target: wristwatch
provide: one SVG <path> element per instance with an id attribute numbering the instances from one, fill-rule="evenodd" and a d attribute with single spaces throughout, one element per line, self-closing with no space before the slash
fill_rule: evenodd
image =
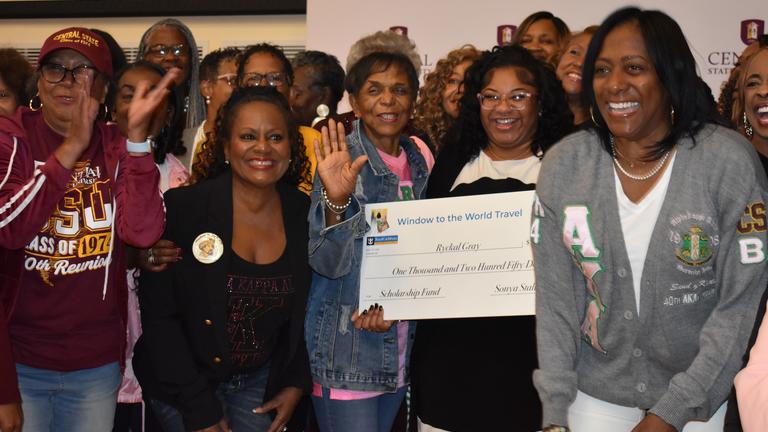
<path id="1" fill-rule="evenodd" d="M 150 153 L 152 148 L 152 141 L 149 137 L 143 142 L 137 143 L 133 142 L 129 139 L 126 140 L 126 148 L 129 153 Z"/>

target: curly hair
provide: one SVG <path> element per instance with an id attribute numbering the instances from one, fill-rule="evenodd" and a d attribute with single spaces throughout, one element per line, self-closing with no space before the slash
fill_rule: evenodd
<path id="1" fill-rule="evenodd" d="M 224 152 L 225 145 L 230 141 L 233 123 L 241 107 L 252 102 L 264 102 L 274 105 L 281 113 L 286 123 L 291 149 L 289 166 L 281 181 L 294 186 L 310 182 L 310 164 L 303 139 L 298 129 L 298 125 L 294 119 L 287 100 L 284 96 L 273 87 L 269 86 L 240 87 L 234 91 L 228 101 L 220 108 L 216 120 L 215 128 L 217 132 L 213 140 L 206 140 L 202 145 L 200 158 L 193 168 L 190 184 L 216 177 L 229 169 Z"/>
<path id="2" fill-rule="evenodd" d="M 745 125 L 743 115 L 745 108 L 745 100 L 743 90 L 746 78 L 746 74 L 741 73 L 746 71 L 751 63 L 758 53 L 768 49 L 768 35 L 761 35 L 757 41 L 749 45 L 742 53 L 728 80 L 724 85 L 718 100 L 718 109 L 724 118 L 730 125 L 741 133 L 745 135 L 744 129 Z M 729 82 L 731 85 L 729 90 L 728 87 Z"/>
<path id="3" fill-rule="evenodd" d="M 17 105 L 25 104 L 28 99 L 27 87 L 33 72 L 31 66 L 25 58 L 17 50 L 10 48 L 4 48 L 0 50 L 0 78 L 5 84 L 15 97 Z"/>
<path id="4" fill-rule="evenodd" d="M 446 113 L 442 103 L 446 82 L 452 74 L 456 66 L 467 61 L 474 61 L 480 56 L 480 52 L 472 45 L 465 45 L 460 48 L 453 50 L 444 58 L 438 61 L 434 70 L 425 77 L 424 83 L 419 92 L 419 98 L 416 104 L 415 110 L 414 125 L 416 129 L 425 132 L 434 146 L 439 149 L 448 130 L 455 120 Z"/>
<path id="5" fill-rule="evenodd" d="M 489 145 L 489 139 L 480 119 L 480 103 L 477 96 L 491 78 L 491 72 L 499 68 L 514 67 L 524 70 L 524 74 L 518 73 L 519 78 L 537 89 L 539 117 L 537 129 L 531 144 L 531 152 L 541 158 L 548 148 L 572 130 L 573 115 L 567 105 L 563 91 L 553 71 L 526 50 L 518 45 L 495 47 L 489 51 L 485 51 L 468 69 L 465 75 L 464 90 L 459 106 L 459 119 L 449 131 L 446 138 L 446 146 L 457 146 L 460 161 L 465 163 L 478 155 L 480 151 Z"/>
<path id="6" fill-rule="evenodd" d="M 721 120 L 725 122 L 733 129 L 737 129 L 737 120 L 734 116 L 735 110 L 733 109 L 737 99 L 738 99 L 738 82 L 741 69 L 738 61 L 734 66 L 729 75 L 728 79 L 722 82 L 719 96 L 717 100 L 717 110 L 721 117 Z M 747 49 L 754 46 L 755 44 L 747 46 Z"/>
<path id="7" fill-rule="evenodd" d="M 414 42 L 407 37 L 391 31 L 380 31 L 364 37 L 355 42 L 351 47 L 347 56 L 346 69 L 349 72 L 355 64 L 364 57 L 372 53 L 379 52 L 399 54 L 403 55 L 409 59 L 417 73 L 421 70 L 422 63 Z"/>

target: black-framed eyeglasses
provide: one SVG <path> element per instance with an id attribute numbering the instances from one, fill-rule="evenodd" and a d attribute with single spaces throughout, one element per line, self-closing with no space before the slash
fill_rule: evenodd
<path id="1" fill-rule="evenodd" d="M 237 83 L 237 75 L 233 73 L 229 73 L 231 74 L 223 74 L 216 77 L 217 80 L 225 81 L 227 85 L 231 87 L 236 87 Z"/>
<path id="2" fill-rule="evenodd" d="M 149 47 L 148 52 L 152 55 L 156 57 L 161 58 L 165 57 L 169 54 L 172 54 L 177 57 L 186 56 L 187 54 L 186 45 L 184 44 L 171 45 L 171 46 L 159 44 Z"/>
<path id="3" fill-rule="evenodd" d="M 243 86 L 250 87 L 257 86 L 261 85 L 262 81 L 266 81 L 269 86 L 276 87 L 286 82 L 284 73 L 280 72 L 271 72 L 264 74 L 256 72 L 251 72 L 249 73 L 245 73 L 242 82 Z"/>
<path id="4" fill-rule="evenodd" d="M 477 97 L 483 109 L 493 109 L 497 107 L 506 99 L 509 106 L 514 110 L 524 110 L 531 102 L 536 95 L 533 93 L 523 91 L 519 91 L 506 95 L 491 93 L 484 94 L 478 92 Z"/>
<path id="5" fill-rule="evenodd" d="M 72 76 L 73 80 L 78 83 L 83 83 L 88 79 L 94 77 L 96 69 L 91 66 L 82 64 L 70 69 L 55 63 L 47 63 L 42 65 L 40 69 L 43 78 L 49 83 L 54 84 L 62 82 L 68 73 Z"/>

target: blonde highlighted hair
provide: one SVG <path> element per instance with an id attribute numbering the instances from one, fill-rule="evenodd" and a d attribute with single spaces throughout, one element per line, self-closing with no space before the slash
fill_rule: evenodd
<path id="1" fill-rule="evenodd" d="M 442 104 L 443 94 L 448 79 L 456 66 L 466 61 L 473 61 L 480 57 L 480 51 L 473 46 L 468 44 L 449 52 L 447 56 L 437 62 L 435 69 L 426 76 L 423 85 L 419 91 L 419 97 L 415 109 L 414 125 L 417 129 L 426 133 L 434 147 L 439 150 L 447 132 L 454 121 L 445 111 Z"/>
<path id="2" fill-rule="evenodd" d="M 763 35 L 759 39 L 748 46 L 739 57 L 738 63 L 732 72 L 733 77 L 732 78 L 735 88 L 733 87 L 723 89 L 720 99 L 724 99 L 722 94 L 726 94 L 725 101 L 719 100 L 717 105 L 724 117 L 728 116 L 727 111 L 727 93 L 733 97 L 732 104 L 732 110 L 729 117 L 725 120 L 730 120 L 738 132 L 747 137 L 744 119 L 745 103 L 744 87 L 747 76 L 747 71 L 751 63 L 759 53 L 768 50 L 768 35 Z"/>

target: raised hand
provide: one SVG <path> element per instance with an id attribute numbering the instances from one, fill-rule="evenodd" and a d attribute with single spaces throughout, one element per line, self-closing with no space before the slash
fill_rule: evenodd
<path id="1" fill-rule="evenodd" d="M 91 96 L 91 91 L 93 83 L 93 77 L 87 76 L 80 82 L 74 81 L 74 93 L 75 107 L 73 110 L 69 129 L 63 142 L 55 152 L 56 157 L 63 167 L 68 169 L 72 169 L 90 143 L 94 127 L 94 123 L 98 114 L 99 106 L 99 102 Z"/>
<path id="2" fill-rule="evenodd" d="M 167 72 L 160 82 L 155 87 L 151 89 L 147 81 L 140 82 L 136 87 L 134 94 L 128 109 L 127 135 L 129 140 L 133 142 L 144 142 L 148 135 L 155 111 L 159 107 L 170 92 L 169 88 L 173 85 L 175 79 L 182 71 L 177 68 L 173 68 Z"/>
<path id="3" fill-rule="evenodd" d="M 315 139 L 314 144 L 317 161 L 317 172 L 324 187 L 328 198 L 333 204 L 344 205 L 354 190 L 357 177 L 367 160 L 367 156 L 361 155 L 352 162 L 347 147 L 343 124 L 330 119 L 327 127 L 323 127 L 321 131 L 322 145 Z"/>

